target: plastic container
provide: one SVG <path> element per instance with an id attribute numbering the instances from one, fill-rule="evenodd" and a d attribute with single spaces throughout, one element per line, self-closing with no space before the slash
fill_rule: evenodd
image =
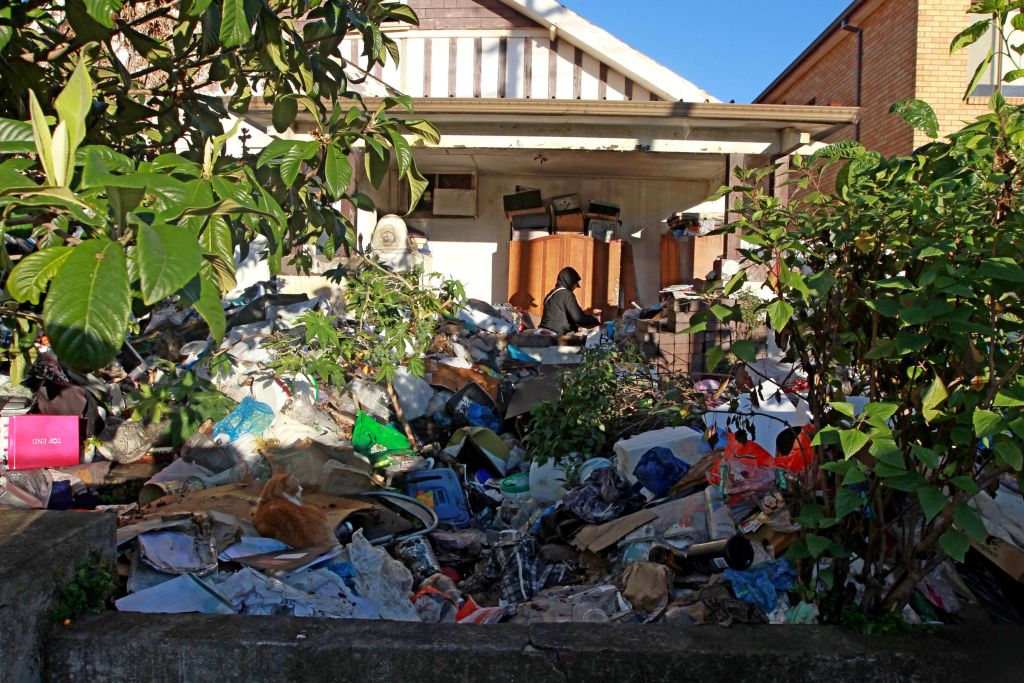
<path id="1" fill-rule="evenodd" d="M 610 459 L 601 457 L 595 457 L 584 462 L 579 469 L 579 480 L 581 483 L 586 481 L 592 473 L 600 469 L 614 467 L 614 463 Z"/>
<path id="2" fill-rule="evenodd" d="M 635 437 L 617 442 L 614 447 L 616 455 L 616 468 L 620 475 L 630 484 L 637 482 L 633 472 L 643 455 L 652 448 L 660 446 L 669 449 L 675 457 L 692 466 L 699 460 L 704 449 L 701 445 L 703 439 L 702 434 L 687 427 L 670 427 L 641 434 Z"/>
<path id="3" fill-rule="evenodd" d="M 455 472 L 447 467 L 410 473 L 403 477 L 405 493 L 432 508 L 438 516 L 439 522 L 461 528 L 470 524 L 472 517 L 463 489 Z"/>
<path id="4" fill-rule="evenodd" d="M 275 414 L 272 408 L 266 404 L 246 396 L 239 405 L 226 417 L 215 425 L 212 434 L 214 441 L 233 441 L 244 435 L 249 434 L 256 436 L 262 435 L 270 426 L 274 420 Z"/>
<path id="5" fill-rule="evenodd" d="M 395 553 L 411 572 L 418 583 L 429 577 L 441 572 L 440 564 L 432 547 L 426 538 L 418 536 L 399 543 L 395 546 Z"/>
<path id="6" fill-rule="evenodd" d="M 529 475 L 525 472 L 519 472 L 503 479 L 500 484 L 500 490 L 503 497 L 509 500 L 522 500 L 530 497 Z"/>

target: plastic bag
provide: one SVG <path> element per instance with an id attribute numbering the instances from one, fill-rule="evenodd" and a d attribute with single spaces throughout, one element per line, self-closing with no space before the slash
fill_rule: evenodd
<path id="1" fill-rule="evenodd" d="M 761 563 L 743 571 L 728 569 L 722 575 L 731 582 L 733 592 L 738 599 L 754 604 L 766 615 L 775 610 L 779 599 L 778 591 L 787 592 L 796 586 L 796 571 L 786 558 L 774 561 Z"/>
<path id="2" fill-rule="evenodd" d="M 659 498 L 666 496 L 672 486 L 686 475 L 690 469 L 690 465 L 675 457 L 671 450 L 663 447 L 655 447 L 648 450 L 641 458 L 634 470 L 633 474 L 640 483 Z"/>
<path id="3" fill-rule="evenodd" d="M 250 397 L 245 397 L 239 405 L 227 416 L 214 426 L 212 436 L 215 441 L 233 441 L 244 435 L 249 434 L 259 436 L 267 430 L 275 419 L 275 414 L 271 407 Z"/>

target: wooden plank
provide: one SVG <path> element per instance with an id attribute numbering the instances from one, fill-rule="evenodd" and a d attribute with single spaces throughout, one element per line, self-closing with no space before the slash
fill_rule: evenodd
<path id="1" fill-rule="evenodd" d="M 556 52 L 556 68 L 553 76 L 557 81 L 553 92 L 556 98 L 562 100 L 574 99 L 575 47 L 566 41 L 556 40 L 558 44 Z"/>
<path id="2" fill-rule="evenodd" d="M 475 47 L 476 43 L 476 38 L 453 38 L 455 45 L 455 63 L 449 66 L 450 76 L 454 72 L 454 89 L 449 85 L 450 94 L 455 97 L 469 98 L 474 96 Z"/>
<path id="3" fill-rule="evenodd" d="M 576 47 L 575 49 L 573 62 L 574 66 L 573 71 L 573 99 L 581 99 L 582 85 L 582 75 L 584 55 L 582 48 Z"/>
<path id="4" fill-rule="evenodd" d="M 595 100 L 602 99 L 602 95 L 600 91 L 601 79 L 601 64 L 596 58 L 588 54 L 584 54 L 581 66 L 581 81 L 580 98 L 586 100 Z"/>
<path id="5" fill-rule="evenodd" d="M 561 42 L 557 38 L 553 41 L 550 41 L 548 55 L 547 53 L 548 61 L 547 97 L 554 98 L 557 96 L 557 85 L 558 81 L 557 77 L 558 65 L 558 52 Z"/>
<path id="6" fill-rule="evenodd" d="M 481 43 L 482 50 L 480 59 L 481 83 L 480 97 L 492 98 L 505 97 L 502 91 L 506 68 L 502 54 L 502 46 L 507 44 L 505 40 L 497 38 L 482 38 Z"/>
<path id="7" fill-rule="evenodd" d="M 663 288 L 673 285 L 682 283 L 682 275 L 680 269 L 681 261 L 679 241 L 669 234 L 664 234 L 661 238 L 660 250 L 661 270 L 660 286 Z"/>
<path id="8" fill-rule="evenodd" d="M 473 98 L 480 98 L 482 91 L 483 50 L 483 40 L 480 36 L 474 39 L 473 78 Z"/>
<path id="9" fill-rule="evenodd" d="M 521 99 L 525 98 L 528 92 L 525 76 L 525 69 L 528 62 L 526 51 L 528 44 L 526 38 L 509 38 L 507 42 L 507 55 L 504 97 Z"/>
<path id="10" fill-rule="evenodd" d="M 550 74 L 551 70 L 549 60 L 551 58 L 550 41 L 546 39 L 529 38 L 527 42 L 531 46 L 530 73 L 529 78 L 532 86 L 527 90 L 528 96 L 535 99 L 547 99 L 549 95 L 549 88 L 552 78 Z"/>
<path id="11" fill-rule="evenodd" d="M 622 261 L 622 241 L 615 240 L 608 243 L 608 247 L 605 308 L 605 315 L 602 319 L 607 320 L 620 315 L 622 310 L 621 293 Z"/>
<path id="12" fill-rule="evenodd" d="M 705 279 L 708 273 L 715 270 L 715 262 L 722 257 L 724 248 L 723 235 L 710 235 L 712 236 L 697 237 L 693 239 L 694 245 L 692 279 Z"/>
<path id="13" fill-rule="evenodd" d="M 624 309 L 628 309 L 634 301 L 638 302 L 637 282 L 633 255 L 632 244 L 625 240 L 622 245 L 621 287 L 623 306 Z"/>

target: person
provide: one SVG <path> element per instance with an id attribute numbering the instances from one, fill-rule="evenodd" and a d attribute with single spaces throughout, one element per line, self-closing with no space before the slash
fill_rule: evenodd
<path id="1" fill-rule="evenodd" d="M 544 299 L 543 314 L 540 327 L 551 331 L 559 335 L 569 334 L 577 331 L 582 327 L 593 327 L 599 324 L 599 320 L 595 317 L 584 312 L 577 301 L 573 291 L 580 286 L 581 277 L 577 271 L 569 266 L 559 272 L 555 288 Z"/>

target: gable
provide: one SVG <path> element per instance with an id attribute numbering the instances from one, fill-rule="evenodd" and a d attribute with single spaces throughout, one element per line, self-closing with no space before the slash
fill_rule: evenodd
<path id="1" fill-rule="evenodd" d="M 407 4 L 415 10 L 420 20 L 419 28 L 423 30 L 452 29 L 475 29 L 494 30 L 505 29 L 542 28 L 540 25 L 509 6 L 500 0 L 405 0 Z"/>
<path id="2" fill-rule="evenodd" d="M 539 28 L 463 29 L 448 27 L 444 29 L 399 31 L 389 34 L 398 44 L 401 57 L 399 65 L 375 66 L 371 77 L 359 88 L 368 96 L 381 96 L 390 94 L 383 84 L 416 98 L 481 98 L 637 101 L 660 101 L 659 97 L 607 63 L 566 40 L 556 37 L 553 41 L 548 30 Z M 352 63 L 365 66 L 368 60 L 362 55 L 363 45 L 359 35 L 350 35 L 342 45 L 343 55 Z M 432 0 L 436 2 L 449 2 L 453 0 Z"/>

